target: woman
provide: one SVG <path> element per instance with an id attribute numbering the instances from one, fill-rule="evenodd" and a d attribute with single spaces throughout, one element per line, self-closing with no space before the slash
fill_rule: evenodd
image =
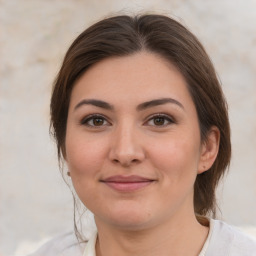
<path id="1" fill-rule="evenodd" d="M 47 244 L 36 255 L 82 255 L 86 256 L 131 255 L 231 255 L 256 255 L 256 243 L 221 221 L 211 219 L 216 211 L 215 190 L 229 163 L 231 154 L 230 131 L 226 102 L 211 62 L 204 49 L 196 37 L 180 24 L 169 17 L 158 15 L 144 15 L 135 17 L 118 16 L 102 20 L 84 31 L 73 43 L 67 52 L 53 89 L 51 104 L 51 123 L 57 146 L 59 158 L 65 160 L 75 190 L 80 200 L 94 215 L 97 231 L 89 240 L 83 242 L 80 248 L 78 244 L 69 244 L 61 238 Z"/>

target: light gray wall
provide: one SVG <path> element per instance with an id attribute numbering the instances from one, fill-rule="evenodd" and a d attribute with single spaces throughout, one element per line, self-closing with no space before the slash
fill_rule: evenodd
<path id="1" fill-rule="evenodd" d="M 220 188 L 219 194 L 223 219 L 232 224 L 242 226 L 256 226 L 256 169 L 256 52 L 256 1 L 252 0 L 168 0 L 146 0 L 142 1 L 98 0 L 89 1 L 75 0 L 0 0 L 0 167 L 0 255 L 21 255 L 37 245 L 37 243 L 48 237 L 72 229 L 72 198 L 59 173 L 54 145 L 48 134 L 49 116 L 49 101 L 52 82 L 67 48 L 75 37 L 86 27 L 104 16 L 120 11 L 128 13 L 145 10 L 158 12 L 174 16 L 193 31 L 204 44 L 214 63 L 223 84 L 229 105 L 232 131 L 233 157 L 229 175 L 225 181 L 225 186 Z"/>

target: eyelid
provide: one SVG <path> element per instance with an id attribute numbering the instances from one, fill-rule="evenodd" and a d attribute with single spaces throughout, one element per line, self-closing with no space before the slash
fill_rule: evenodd
<path id="1" fill-rule="evenodd" d="M 90 114 L 82 118 L 80 122 L 79 123 L 80 125 L 84 125 L 91 128 L 99 128 L 105 126 L 107 126 L 111 124 L 109 120 L 104 115 L 95 113 L 96 114 Z M 95 118 L 100 118 L 104 119 L 104 121 L 108 122 L 108 125 L 104 125 L 98 126 L 88 125 L 90 124 L 86 123 L 93 119 Z"/>
<path id="2" fill-rule="evenodd" d="M 166 127 L 168 125 L 176 123 L 176 121 L 173 117 L 168 114 L 162 113 L 156 113 L 158 114 L 153 114 L 147 118 L 147 120 L 143 123 L 145 124 L 147 123 L 154 118 L 161 117 L 161 118 L 165 118 L 169 123 L 164 125 L 158 126 L 160 128 L 162 127 Z M 152 126 L 154 125 L 149 125 Z M 157 128 L 157 125 L 155 125 L 156 126 Z"/>
<path id="3" fill-rule="evenodd" d="M 87 115 L 81 119 L 82 120 L 78 122 L 80 123 L 78 124 L 86 126 L 90 128 L 99 128 L 112 125 L 108 118 L 104 115 L 103 114 L 93 113 L 95 114 L 91 114 Z M 159 127 L 159 128 L 168 126 L 169 125 L 176 123 L 176 121 L 174 117 L 168 114 L 162 113 L 155 113 L 146 118 L 146 120 L 142 123 L 145 125 Z M 163 118 L 168 121 L 168 124 L 160 125 L 153 125 L 147 124 L 153 119 L 158 117 Z M 109 124 L 98 125 L 100 126 L 93 125 L 89 125 L 88 122 L 95 118 L 101 118 Z"/>

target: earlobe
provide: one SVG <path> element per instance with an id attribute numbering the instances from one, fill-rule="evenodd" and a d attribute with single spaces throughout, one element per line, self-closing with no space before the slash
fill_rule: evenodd
<path id="1" fill-rule="evenodd" d="M 208 133 L 206 140 L 202 143 L 201 153 L 200 160 L 198 167 L 198 174 L 202 173 L 210 169 L 214 162 L 217 156 L 219 148 L 220 134 L 220 132 L 218 128 L 214 126 L 213 126 Z"/>

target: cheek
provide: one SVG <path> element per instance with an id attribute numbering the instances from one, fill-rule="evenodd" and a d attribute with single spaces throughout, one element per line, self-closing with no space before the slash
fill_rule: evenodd
<path id="1" fill-rule="evenodd" d="M 100 171 L 104 163 L 105 154 L 103 141 L 99 141 L 96 143 L 82 137 L 74 139 L 74 137 L 70 138 L 67 135 L 66 142 L 66 157 L 67 165 L 71 174 L 72 182 L 78 196 L 86 207 L 90 208 L 96 199 L 95 190 L 97 187 Z"/>
<path id="2" fill-rule="evenodd" d="M 67 136 L 66 141 L 66 159 L 69 169 L 72 173 L 73 177 L 89 176 L 96 175 L 100 169 L 103 163 L 105 156 L 105 146 L 104 140 L 97 141 L 85 138 L 82 136 L 76 136 L 76 138 Z"/>
<path id="3" fill-rule="evenodd" d="M 150 153 L 152 161 L 156 167 L 162 171 L 163 175 L 167 175 L 172 177 L 174 179 L 178 179 L 183 176 L 190 176 L 189 174 L 195 175 L 196 174 L 199 156 L 199 144 L 192 139 L 187 137 L 181 140 L 179 136 L 179 139 L 169 139 L 164 140 L 161 144 L 155 144 L 155 146 L 151 147 L 151 151 Z"/>

